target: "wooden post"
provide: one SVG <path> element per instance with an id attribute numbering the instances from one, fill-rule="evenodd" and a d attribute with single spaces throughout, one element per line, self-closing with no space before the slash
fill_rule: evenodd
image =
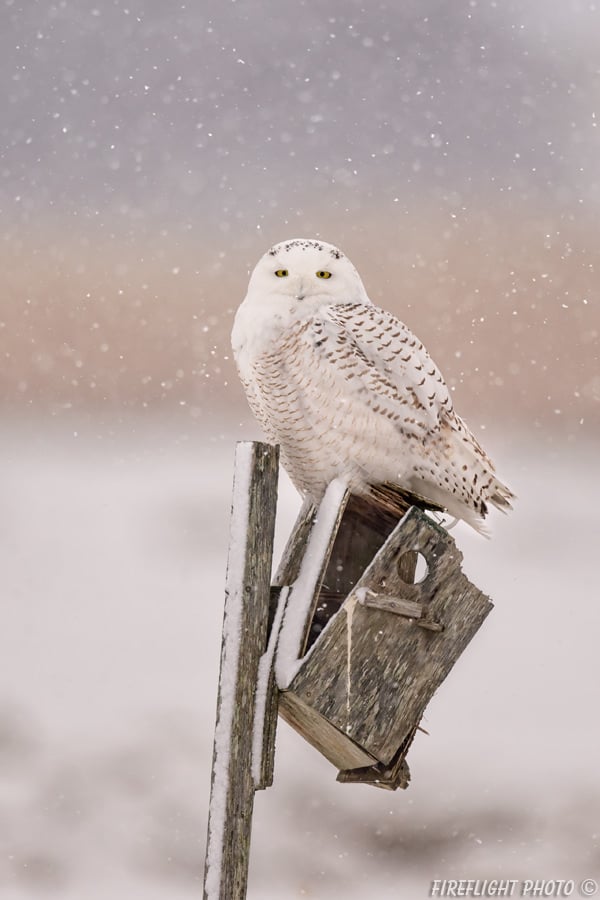
<path id="1" fill-rule="evenodd" d="M 277 496 L 278 447 L 260 443 L 238 443 L 236 452 L 220 673 L 215 733 L 204 884 L 204 900 L 243 900 L 246 896 L 254 793 L 257 786 L 253 772 L 268 767 L 259 760 L 253 762 L 253 753 L 263 754 L 255 734 L 264 732 L 262 723 L 256 721 L 260 663 L 267 644 L 272 556 Z"/>

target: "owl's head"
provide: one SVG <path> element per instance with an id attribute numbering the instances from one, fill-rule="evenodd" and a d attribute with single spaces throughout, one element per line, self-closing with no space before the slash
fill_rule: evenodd
<path id="1" fill-rule="evenodd" d="M 292 239 L 275 245 L 259 260 L 251 276 L 247 295 L 259 299 L 268 295 L 289 297 L 306 306 L 313 299 L 321 303 L 328 300 L 332 303 L 351 302 L 369 302 L 365 289 L 358 273 L 348 258 L 335 246 L 318 240 L 308 239 Z"/>

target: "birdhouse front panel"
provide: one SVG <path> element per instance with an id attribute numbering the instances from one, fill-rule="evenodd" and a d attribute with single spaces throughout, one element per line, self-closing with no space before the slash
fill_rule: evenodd
<path id="1" fill-rule="evenodd" d="M 330 620 L 305 657 L 286 694 L 284 706 L 309 708 L 343 735 L 381 763 L 389 764 L 403 742 L 416 728 L 427 704 L 492 608 L 492 602 L 468 580 L 461 570 L 462 555 L 447 532 L 414 507 L 396 527 L 345 600 L 339 612 Z M 417 584 L 405 581 L 404 555 L 416 551 L 424 558 L 426 570 Z"/>

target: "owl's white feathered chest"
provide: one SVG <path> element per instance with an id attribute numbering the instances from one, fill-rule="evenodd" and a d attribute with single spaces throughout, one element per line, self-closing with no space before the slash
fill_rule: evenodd
<path id="1" fill-rule="evenodd" d="M 243 381 L 254 379 L 256 363 L 266 354 L 270 353 L 278 347 L 292 320 L 290 303 L 277 299 L 265 302 L 259 306 L 246 301 L 240 305 L 236 314 L 232 334 L 232 346 L 237 367 Z"/>
<path id="2" fill-rule="evenodd" d="M 237 312 L 232 333 L 232 346 L 237 367 L 252 409 L 271 439 L 281 443 L 280 428 L 286 425 L 301 400 L 309 379 L 297 376 L 303 371 L 308 374 L 307 358 L 310 354 L 310 345 L 300 340 L 310 323 L 310 316 L 294 314 L 290 299 L 277 297 L 274 302 L 264 302 L 259 306 L 250 302 L 243 303 Z"/>
<path id="3" fill-rule="evenodd" d="M 238 311 L 232 334 L 232 342 L 236 363 L 251 407 L 269 439 L 280 445 L 283 462 L 292 479 L 300 490 L 318 499 L 333 478 L 344 477 L 356 485 L 366 482 L 365 470 L 372 468 L 380 454 L 387 456 L 389 443 L 393 436 L 393 426 L 389 419 L 374 414 L 348 387 L 353 361 L 352 357 L 339 365 L 332 365 L 327 356 L 319 324 L 327 319 L 327 304 L 312 303 L 303 316 L 284 302 L 278 306 L 271 304 L 268 312 L 243 303 Z M 400 473 L 397 461 L 390 472 L 396 478 Z"/>

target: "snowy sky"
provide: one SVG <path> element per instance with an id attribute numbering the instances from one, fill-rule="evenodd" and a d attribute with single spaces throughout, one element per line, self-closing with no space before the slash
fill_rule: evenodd
<path id="1" fill-rule="evenodd" d="M 594 4 L 571 0 L 555 5 L 539 2 L 332 0 L 165 3 L 154 0 L 3 1 L 0 5 L 0 286 L 0 403 L 56 411 L 78 407 L 145 409 L 184 406 L 196 419 L 223 413 L 242 422 L 246 406 L 230 359 L 229 334 L 234 311 L 244 295 L 249 271 L 270 243 L 290 237 L 319 236 L 342 247 L 356 264 L 373 300 L 398 315 L 420 336 L 456 392 L 457 407 L 476 427 L 494 420 L 563 429 L 573 436 L 597 425 L 600 399 L 598 297 L 600 188 L 600 150 L 598 130 L 600 15 Z"/>
<path id="2" fill-rule="evenodd" d="M 522 202 L 560 205 L 596 202 L 600 196 L 600 152 L 597 119 L 599 13 L 592 4 L 571 0 L 554 9 L 539 2 L 412 2 L 333 0 L 329 3 L 256 0 L 163 3 L 156 0 L 21 2 L 5 0 L 0 11 L 0 72 L 4 89 L 0 99 L 2 204 L 5 223 L 52 215 L 131 228 L 140 218 L 191 226 L 208 219 L 224 232 L 314 203 L 325 193 L 338 208 L 421 199 L 452 206 L 485 194 L 493 201 L 510 191 Z"/>

